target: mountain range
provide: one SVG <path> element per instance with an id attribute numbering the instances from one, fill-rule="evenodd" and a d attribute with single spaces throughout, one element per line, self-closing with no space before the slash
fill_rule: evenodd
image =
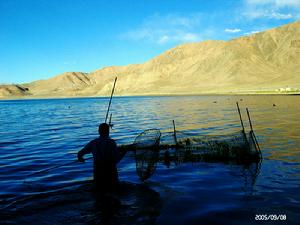
<path id="1" fill-rule="evenodd" d="M 210 40 L 197 43 L 189 43 L 180 45 L 165 52 L 142 64 L 133 64 L 125 66 L 110 66 L 89 73 L 77 72 L 68 72 L 58 75 L 46 80 L 40 80 L 24 84 L 0 85 L 0 98 L 19 98 L 26 97 L 35 98 L 91 96 L 106 96 L 110 94 L 114 78 L 119 77 L 116 89 L 116 95 L 172 95 L 207 94 L 265 93 L 288 90 L 300 90 L 300 20 L 282 26 L 247 36 L 244 36 L 227 41 L 217 40 Z"/>

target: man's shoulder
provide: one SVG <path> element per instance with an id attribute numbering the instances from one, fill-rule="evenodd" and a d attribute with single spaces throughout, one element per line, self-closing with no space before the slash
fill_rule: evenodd
<path id="1" fill-rule="evenodd" d="M 95 144 L 100 141 L 99 138 L 96 138 L 91 141 L 90 140 L 90 144 Z"/>
<path id="2" fill-rule="evenodd" d="M 114 139 L 108 138 L 108 141 L 113 144 L 117 144 L 116 143 Z"/>
<path id="3" fill-rule="evenodd" d="M 110 138 L 102 138 L 101 137 L 94 139 L 92 142 L 94 141 L 95 143 L 102 142 L 107 142 L 111 144 L 116 144 L 115 140 Z"/>
<path id="4" fill-rule="evenodd" d="M 99 138 L 94 138 L 96 139 L 91 140 L 88 144 L 90 147 L 95 146 L 96 146 L 102 142 L 103 141 Z"/>

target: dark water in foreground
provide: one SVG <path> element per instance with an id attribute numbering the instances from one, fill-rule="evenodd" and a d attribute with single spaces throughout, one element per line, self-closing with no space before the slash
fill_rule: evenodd
<path id="1" fill-rule="evenodd" d="M 240 123 L 234 102 L 239 101 L 241 108 L 249 107 L 254 126 L 263 154 L 263 160 L 257 177 L 252 176 L 250 169 L 245 166 L 221 163 L 183 163 L 176 166 L 173 162 L 168 169 L 163 163 L 159 163 L 155 174 L 144 185 L 158 193 L 162 202 L 162 207 L 156 219 L 156 224 L 244 224 L 263 223 L 255 220 L 255 215 L 285 215 L 287 221 L 272 221 L 270 216 L 267 224 L 295 224 L 300 217 L 300 196 L 299 192 L 300 164 L 300 115 L 299 104 L 300 96 L 202 96 L 190 97 L 130 97 L 114 98 L 112 108 L 114 128 L 111 135 L 119 144 L 132 142 L 137 134 L 148 128 L 159 128 L 163 132 L 172 131 L 172 119 L 176 120 L 177 130 L 202 134 L 227 134 L 240 130 Z M 84 181 L 91 179 L 92 171 L 91 160 L 83 164 L 77 163 L 34 176 L 28 178 L 28 174 L 48 167 L 70 162 L 76 159 L 76 152 L 86 143 L 97 136 L 97 124 L 103 121 L 108 102 L 107 98 L 88 98 L 84 99 L 35 100 L 0 101 L 0 207 L 2 208 L 14 201 L 16 206 L 20 200 L 34 195 L 72 188 Z M 129 153 L 119 165 L 120 176 L 121 180 L 136 183 L 140 182 L 135 170 L 135 162 Z M 27 207 L 39 200 L 28 198 Z M 75 224 L 78 218 L 74 218 L 68 224 Z M 243 109 L 243 116 L 246 121 L 246 115 Z"/>

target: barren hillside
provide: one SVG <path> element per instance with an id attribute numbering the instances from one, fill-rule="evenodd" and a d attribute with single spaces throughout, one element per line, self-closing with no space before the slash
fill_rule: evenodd
<path id="1" fill-rule="evenodd" d="M 62 74 L 47 80 L 42 80 L 19 86 L 27 91 L 21 91 L 15 86 L 0 86 L 0 97 L 27 95 L 36 96 L 90 96 L 109 95 L 114 77 L 118 75 L 118 81 L 116 94 L 123 95 L 181 94 L 222 93 L 247 93 L 279 89 L 288 87 L 293 88 L 300 88 L 300 20 L 286 25 L 249 36 L 242 37 L 227 41 L 205 41 L 180 45 L 144 63 L 125 66 L 115 66 L 103 68 L 89 73 L 73 72 Z"/>

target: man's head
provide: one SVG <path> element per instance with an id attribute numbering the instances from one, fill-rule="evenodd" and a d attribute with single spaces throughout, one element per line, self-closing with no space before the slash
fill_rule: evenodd
<path id="1" fill-rule="evenodd" d="M 99 125 L 98 131 L 100 136 L 103 137 L 108 137 L 109 135 L 109 125 L 105 123 L 103 123 Z"/>

